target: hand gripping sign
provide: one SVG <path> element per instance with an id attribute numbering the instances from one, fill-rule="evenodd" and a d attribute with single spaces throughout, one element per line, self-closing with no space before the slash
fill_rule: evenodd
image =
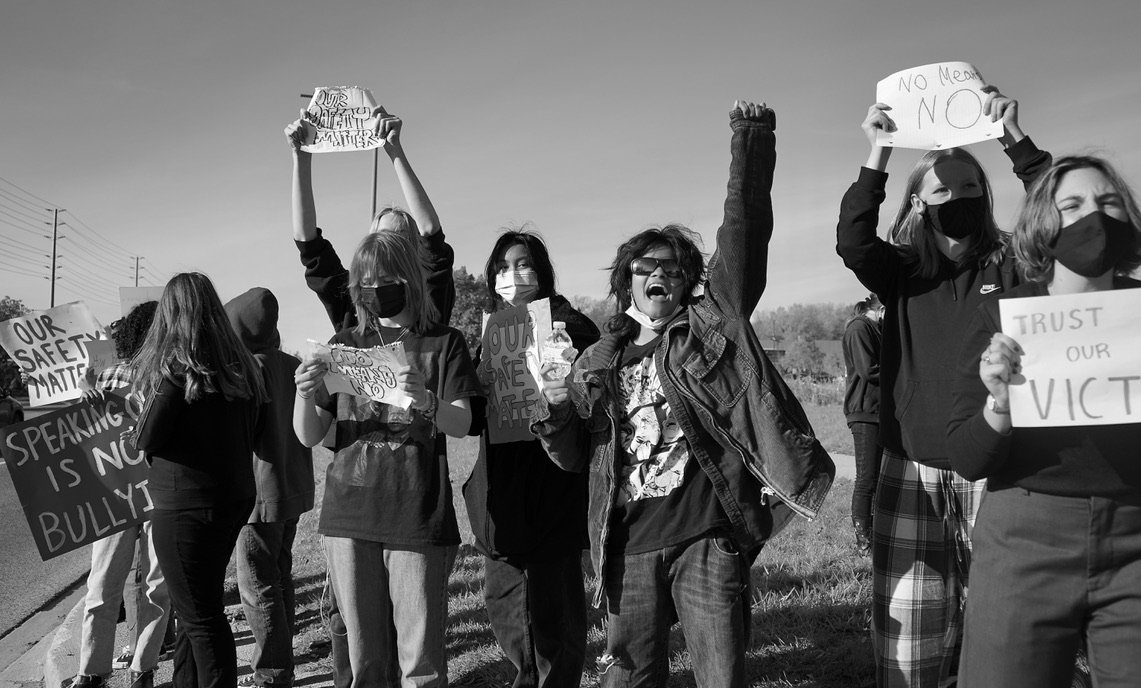
<path id="1" fill-rule="evenodd" d="M 986 84 L 978 70 L 967 62 L 948 62 L 925 65 L 898 72 L 877 83 L 877 100 L 890 106 L 888 113 L 897 126 L 896 132 L 878 131 L 877 145 L 930 150 L 956 147 L 1003 136 L 1004 127 L 1001 121 L 993 122 L 982 111 L 988 94 L 982 91 Z"/>
<path id="2" fill-rule="evenodd" d="M 379 117 L 374 114 L 377 104 L 368 88 L 342 87 L 318 87 L 305 111 L 305 118 L 315 126 L 314 140 L 303 142 L 301 147 L 304 152 L 315 153 L 372 150 L 383 144 L 383 138 L 375 131 Z"/>
<path id="3" fill-rule="evenodd" d="M 1000 300 L 1002 331 L 1018 342 L 1023 351 L 1021 373 L 1013 376 L 1009 386 L 1012 424 L 1017 427 L 1075 426 L 1141 423 L 1141 347 L 1136 346 L 1140 322 L 1137 315 L 1141 310 L 1141 289 L 1122 289 L 1081 294 L 1008 299 Z"/>
<path id="4" fill-rule="evenodd" d="M 309 339 L 310 350 L 316 358 L 328 364 L 328 372 L 323 380 L 329 394 L 346 393 L 403 408 L 411 407 L 412 399 L 403 390 L 397 387 L 396 371 L 408 364 L 403 344 L 399 342 L 392 345 L 362 349 L 336 344 L 328 345 Z"/>
<path id="5" fill-rule="evenodd" d="M 91 356 L 85 343 L 106 338 L 103 329 L 82 300 L 62 305 L 45 311 L 34 311 L 0 323 L 0 343 L 24 373 L 28 375 L 29 402 L 33 408 L 55 402 L 78 399 L 89 386 L 84 384 Z"/>

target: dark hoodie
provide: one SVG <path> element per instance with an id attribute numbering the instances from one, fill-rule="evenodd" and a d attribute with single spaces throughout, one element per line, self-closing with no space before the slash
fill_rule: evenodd
<path id="1" fill-rule="evenodd" d="M 300 359 L 279 350 L 280 338 L 277 327 L 279 309 L 277 299 L 268 289 L 256 287 L 238 296 L 224 306 L 230 322 L 240 338 L 261 366 L 269 402 L 262 410 L 265 427 L 255 447 L 253 466 L 257 489 L 257 499 L 249 523 L 289 521 L 312 509 L 314 502 L 314 482 L 311 449 L 302 445 L 294 433 L 292 419 L 295 390 L 294 374 L 300 363 Z"/>

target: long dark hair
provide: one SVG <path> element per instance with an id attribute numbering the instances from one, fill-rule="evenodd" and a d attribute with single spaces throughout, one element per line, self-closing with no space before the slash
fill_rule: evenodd
<path id="1" fill-rule="evenodd" d="M 705 268 L 704 258 L 699 248 L 701 240 L 699 234 L 681 224 L 672 223 L 661 227 L 652 227 L 637 234 L 620 245 L 610 268 L 610 280 L 609 295 L 616 299 L 616 313 L 611 317 L 606 326 L 607 331 L 616 335 L 621 342 L 626 342 L 637 336 L 641 326 L 624 312 L 632 305 L 632 277 L 631 262 L 653 248 L 666 247 L 672 249 L 685 281 L 685 290 L 681 305 L 688 305 L 696 288 L 704 278 Z"/>
<path id="2" fill-rule="evenodd" d="M 150 397 L 166 377 L 183 387 L 186 401 L 191 403 L 211 393 L 221 393 L 227 400 L 250 399 L 262 404 L 267 399 L 259 367 L 233 329 L 210 278 L 200 273 L 180 273 L 170 279 L 159 300 L 154 319 L 141 346 L 132 363 L 134 378 L 144 397 Z"/>
<path id="3" fill-rule="evenodd" d="M 555 295 L 556 276 L 547 246 L 541 236 L 529 222 L 519 227 L 509 227 L 502 230 L 493 247 L 485 266 L 484 273 L 488 295 L 488 310 L 495 311 L 505 305 L 495 289 L 495 280 L 498 273 L 498 264 L 512 246 L 519 245 L 523 247 L 538 278 L 538 290 L 534 299 L 548 298 Z"/>

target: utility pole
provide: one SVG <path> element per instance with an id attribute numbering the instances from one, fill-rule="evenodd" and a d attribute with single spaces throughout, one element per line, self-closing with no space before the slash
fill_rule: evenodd
<path id="1" fill-rule="evenodd" d="M 58 227 L 59 227 L 58 216 L 63 209 L 48 209 L 54 212 L 53 221 L 51 275 L 50 279 L 51 283 L 50 290 L 50 308 L 55 307 L 55 291 L 57 259 Z"/>
<path id="2" fill-rule="evenodd" d="M 135 276 L 134 285 L 137 289 L 139 280 L 139 265 L 140 257 L 135 257 Z"/>
<path id="3" fill-rule="evenodd" d="M 371 211 L 369 219 L 370 223 L 376 214 L 378 177 L 379 163 L 379 147 L 374 149 L 374 153 L 373 170 L 371 195 L 372 199 L 371 206 Z M 300 94 L 300 97 L 307 99 L 312 99 L 313 94 Z"/>

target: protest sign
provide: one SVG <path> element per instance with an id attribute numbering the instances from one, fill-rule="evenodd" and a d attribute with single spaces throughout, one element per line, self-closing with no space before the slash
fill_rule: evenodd
<path id="1" fill-rule="evenodd" d="M 1011 421 L 1015 427 L 1102 425 L 1141 422 L 1141 350 L 1136 341 L 1141 331 L 1141 289 L 1124 289 L 1080 294 L 1000 300 L 1002 331 L 1017 341 L 1023 350 L 1021 373 L 1012 377 L 1010 388 Z"/>
<path id="2" fill-rule="evenodd" d="M 310 350 L 316 358 L 325 362 L 329 368 L 324 380 L 327 391 L 332 394 L 345 393 L 360 396 L 402 408 L 411 407 L 412 399 L 402 390 L 397 387 L 396 371 L 408 364 L 403 344 L 399 342 L 386 346 L 363 349 L 336 344 L 328 345 L 309 339 Z"/>
<path id="3" fill-rule="evenodd" d="M 377 104 L 369 90 L 358 87 L 320 87 L 315 90 L 313 97 L 305 111 L 305 118 L 315 126 L 314 140 L 303 141 L 301 148 L 306 152 L 315 153 L 370 150 L 379 147 L 384 140 L 375 131 L 379 117 L 373 114 Z"/>
<path id="4" fill-rule="evenodd" d="M 46 311 L 35 311 L 0 323 L 0 343 L 24 373 L 28 374 L 29 403 L 32 408 L 55 402 L 78 399 L 82 394 L 81 383 L 86 372 L 88 360 L 87 342 L 105 338 L 103 329 L 84 303 L 80 301 L 58 306 Z"/>
<path id="5" fill-rule="evenodd" d="M 104 370 L 117 362 L 115 344 L 110 340 L 98 340 L 85 343 L 88 353 L 87 374 L 93 384 L 95 378 Z"/>
<path id="6" fill-rule="evenodd" d="M 121 316 L 126 317 L 134 307 L 143 303 L 150 301 L 159 301 L 165 288 L 161 286 L 149 286 L 147 287 L 120 287 L 119 289 L 121 312 Z"/>
<path id="7" fill-rule="evenodd" d="M 47 560 L 143 522 L 153 507 L 147 488 L 147 469 L 143 455 L 121 436 L 138 419 L 139 409 L 137 402 L 108 392 L 102 400 L 93 404 L 82 402 L 23 423 L 0 429 L 0 448 L 41 557 Z"/>
<path id="8" fill-rule="evenodd" d="M 892 107 L 887 113 L 898 127 L 896 132 L 878 131 L 877 145 L 929 150 L 955 147 L 1003 136 L 1004 128 L 1001 121 L 993 122 L 982 112 L 987 96 L 982 90 L 986 84 L 978 70 L 966 62 L 948 62 L 925 65 L 898 72 L 877 83 L 877 100 Z"/>
<path id="9" fill-rule="evenodd" d="M 490 443 L 495 444 L 534 439 L 529 427 L 542 386 L 540 371 L 539 346 L 551 330 L 550 300 L 544 298 L 523 306 L 502 309 L 484 316 L 481 357 L 478 369 L 479 377 L 488 390 L 488 406 L 487 415 Z"/>

